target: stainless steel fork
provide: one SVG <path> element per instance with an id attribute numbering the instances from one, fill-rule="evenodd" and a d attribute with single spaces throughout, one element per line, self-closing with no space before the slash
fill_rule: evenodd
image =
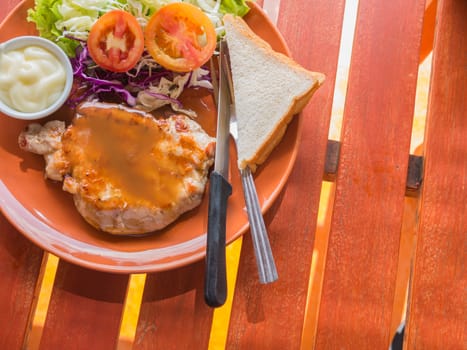
<path id="1" fill-rule="evenodd" d="M 250 227 L 259 276 L 260 283 L 264 284 L 273 282 L 278 279 L 278 275 L 269 240 L 257 193 L 252 173 L 249 167 L 240 170 L 241 179 Z M 238 133 L 236 115 L 232 111 L 230 122 L 230 133 L 237 145 Z"/>
<path id="2" fill-rule="evenodd" d="M 248 167 L 240 171 L 242 185 L 247 211 L 253 243 L 254 250 L 256 259 L 260 283 L 265 284 L 273 282 L 278 279 L 278 275 L 262 213 L 253 177 L 251 170 Z M 214 94 L 214 99 L 217 103 L 218 98 L 217 94 L 218 88 L 217 74 L 214 61 L 216 57 L 211 57 L 210 64 L 211 76 Z M 235 111 L 232 109 L 230 119 L 230 133 L 235 142 L 237 146 L 238 133 L 237 122 Z M 233 93 L 233 88 L 230 74 L 227 78 L 230 86 L 231 93 Z M 230 67 L 226 70 L 230 73 Z M 226 59 L 223 63 L 227 64 Z"/>

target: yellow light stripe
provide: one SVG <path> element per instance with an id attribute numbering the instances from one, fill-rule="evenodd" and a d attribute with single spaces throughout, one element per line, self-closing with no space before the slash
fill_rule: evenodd
<path id="1" fill-rule="evenodd" d="M 129 279 L 125 301 L 122 313 L 122 317 L 120 326 L 118 343 L 117 348 L 119 350 L 131 349 L 135 338 L 138 321 L 147 274 L 132 274 Z"/>
<path id="2" fill-rule="evenodd" d="M 209 341 L 208 348 L 210 350 L 225 349 L 229 327 L 231 313 L 239 265 L 241 248 L 242 246 L 243 238 L 241 237 L 226 247 L 227 284 L 228 288 L 228 292 L 226 301 L 224 305 L 214 310 Z"/>
<path id="3" fill-rule="evenodd" d="M 39 327 L 43 327 L 46 317 L 51 294 L 53 289 L 54 282 L 59 260 L 55 255 L 49 253 L 43 252 L 47 255 L 46 258 L 46 265 L 44 275 L 41 286 L 41 291 L 37 303 L 37 309 L 34 318 L 33 325 Z"/>
<path id="4" fill-rule="evenodd" d="M 38 349 L 42 335 L 42 333 L 46 318 L 54 283 L 59 260 L 55 255 L 45 252 L 44 255 L 41 269 L 43 269 L 43 275 L 38 275 L 41 280 L 37 282 L 40 284 L 37 288 L 36 294 L 37 298 L 35 308 L 32 312 L 34 313 L 32 317 L 32 326 L 24 345 L 29 350 Z"/>
<path id="5" fill-rule="evenodd" d="M 314 346 L 314 342 L 317 328 L 319 308 L 320 303 L 327 251 L 329 232 L 331 221 L 334 195 L 335 191 L 335 183 L 323 182 L 322 185 L 320 202 L 318 212 L 318 218 L 309 279 L 307 297 L 300 349 L 312 349 Z"/>

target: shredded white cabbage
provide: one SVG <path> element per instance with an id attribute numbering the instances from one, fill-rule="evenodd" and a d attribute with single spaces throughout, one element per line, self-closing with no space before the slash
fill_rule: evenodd
<path id="1" fill-rule="evenodd" d="M 190 3 L 202 9 L 204 13 L 208 16 L 215 27 L 217 36 L 221 36 L 224 32 L 224 28 L 222 20 L 223 15 L 220 11 L 221 0 L 185 0 L 184 2 Z"/>
<path id="2" fill-rule="evenodd" d="M 92 26 L 103 13 L 116 9 L 122 9 L 126 6 L 119 1 L 113 0 L 62 0 L 62 4 L 58 6 L 58 12 L 63 18 L 55 23 L 56 28 L 62 32 L 62 37 L 70 36 L 82 40 L 86 40 Z"/>
<path id="3" fill-rule="evenodd" d="M 148 89 L 140 91 L 137 96 L 137 106 L 142 109 L 148 111 L 153 111 L 165 105 L 170 105 L 172 109 L 178 112 L 182 112 L 193 118 L 196 117 L 196 113 L 192 110 L 183 108 L 177 100 L 186 86 L 193 87 L 201 87 L 209 89 L 212 89 L 212 83 L 202 78 L 210 73 L 201 67 L 189 73 L 175 76 L 173 80 L 168 79 L 164 77 L 160 79 L 159 85 L 151 85 Z M 163 95 L 168 97 L 168 99 L 157 97 L 157 95 Z"/>

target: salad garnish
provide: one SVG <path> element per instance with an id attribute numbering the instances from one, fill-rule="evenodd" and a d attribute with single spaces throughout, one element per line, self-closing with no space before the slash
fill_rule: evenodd
<path id="1" fill-rule="evenodd" d="M 89 36 L 103 15 L 112 12 L 119 13 L 123 11 L 131 15 L 144 33 L 153 16 L 162 8 L 172 3 L 186 3 L 198 7 L 211 22 L 216 40 L 220 40 L 224 34 L 222 18 L 226 12 L 242 16 L 248 12 L 249 8 L 244 0 L 35 0 L 35 7 L 29 10 L 27 20 L 35 23 L 40 36 L 55 42 L 65 51 L 70 58 L 74 69 L 74 90 L 68 102 L 72 107 L 88 99 L 115 100 L 121 101 L 131 106 L 151 111 L 168 104 L 176 111 L 184 112 L 193 117 L 195 112 L 183 108 L 178 98 L 185 88 L 203 88 L 212 89 L 209 71 L 201 65 L 210 58 L 211 51 L 201 59 L 195 57 L 197 64 L 181 69 L 168 65 L 163 66 L 154 59 L 154 48 L 149 45 L 139 46 L 133 29 L 128 27 L 128 23 L 124 21 L 122 27 L 117 28 L 116 41 L 108 44 L 114 47 L 106 59 L 93 53 L 93 49 L 90 45 Z M 185 34 L 193 36 L 205 44 L 207 39 L 211 40 L 206 33 L 196 33 L 196 27 L 184 24 Z M 177 57 L 181 51 L 194 54 L 193 46 L 183 49 L 171 47 L 167 52 Z M 131 35 L 118 37 L 119 30 L 130 31 Z M 119 61 L 126 60 L 130 55 L 133 59 L 117 68 Z M 136 43 L 138 52 L 132 51 Z M 168 40 L 166 44 L 170 46 L 174 44 Z M 175 28 L 175 33 L 180 33 L 179 28 Z M 159 44 L 165 44 L 163 39 Z"/>

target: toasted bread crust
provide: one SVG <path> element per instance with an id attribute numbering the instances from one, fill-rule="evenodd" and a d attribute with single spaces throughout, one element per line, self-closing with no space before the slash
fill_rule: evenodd
<path id="1" fill-rule="evenodd" d="M 278 119 L 272 129 L 267 131 L 267 134 L 262 135 L 262 142 L 260 146 L 249 155 L 239 154 L 238 166 L 242 169 L 248 166 L 252 171 L 256 170 L 257 166 L 265 162 L 269 155 L 282 139 L 288 126 L 294 115 L 298 114 L 306 105 L 318 87 L 324 82 L 325 78 L 324 74 L 310 71 L 306 69 L 289 57 L 281 53 L 274 51 L 269 44 L 253 32 L 243 19 L 237 16 L 226 14 L 224 17 L 224 23 L 226 24 L 227 40 L 235 40 L 234 35 L 229 36 L 229 29 L 236 32 L 235 35 L 239 35 L 255 45 L 258 55 L 263 57 L 264 62 L 276 66 L 281 65 L 286 66 L 289 71 L 295 74 L 303 77 L 303 81 L 308 81 L 309 85 L 305 91 L 301 91 L 291 98 L 287 109 Z M 236 104 L 245 103 L 245 101 L 236 101 Z M 267 89 L 268 82 L 261 88 Z M 251 108 L 255 108 L 254 101 Z M 240 114 L 237 118 L 243 118 Z M 233 70 L 232 75 L 236 74 Z"/>
<path id="2" fill-rule="evenodd" d="M 315 84 L 313 88 L 306 94 L 300 97 L 294 102 L 289 111 L 276 126 L 272 133 L 268 135 L 268 138 L 256 152 L 253 156 L 239 163 L 239 168 L 244 169 L 248 166 L 252 172 L 255 172 L 258 166 L 264 163 L 274 149 L 281 141 L 287 129 L 288 125 L 292 120 L 294 116 L 301 112 L 307 104 L 316 90 L 319 88 L 320 84 Z"/>

